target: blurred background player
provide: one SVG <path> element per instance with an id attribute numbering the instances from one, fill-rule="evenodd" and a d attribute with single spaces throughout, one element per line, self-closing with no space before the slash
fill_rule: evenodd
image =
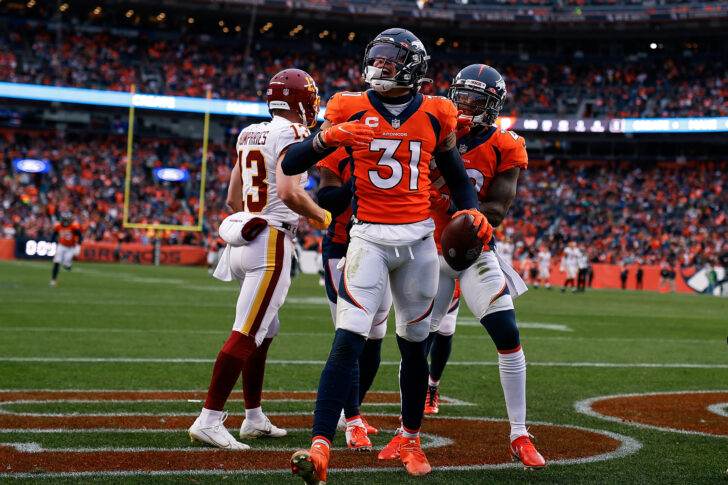
<path id="1" fill-rule="evenodd" d="M 561 291 L 565 292 L 567 287 L 571 286 L 573 294 L 577 291 L 575 284 L 578 270 L 578 265 L 581 254 L 576 244 L 576 241 L 569 241 L 568 245 L 563 251 L 560 269 L 561 271 L 566 273 L 566 278 Z"/>
<path id="2" fill-rule="evenodd" d="M 577 291 L 584 292 L 586 288 L 590 270 L 589 257 L 585 245 L 581 244 L 579 248 L 580 252 L 578 263 Z M 588 286 L 591 286 L 590 282 Z"/>
<path id="3" fill-rule="evenodd" d="M 349 242 L 349 232 L 353 211 L 351 207 L 352 192 L 351 165 L 351 157 L 344 148 L 340 148 L 317 164 L 321 177 L 318 193 L 318 203 L 332 213 L 332 222 L 323 238 L 322 245 L 322 256 L 325 287 L 334 323 L 336 323 L 337 298 L 342 274 L 341 267 Z M 381 345 L 387 329 L 387 321 L 392 303 L 391 293 L 388 288 L 376 314 L 364 348 L 352 372 L 351 389 L 338 424 L 337 429 L 345 432 L 348 448 L 363 451 L 370 451 L 373 446 L 367 434 L 378 435 L 378 429 L 370 425 L 360 412 L 359 408 L 377 373 L 381 359 Z"/>
<path id="4" fill-rule="evenodd" d="M 499 256 L 492 234 L 492 226 L 500 226 L 516 196 L 519 173 L 529 165 L 525 140 L 513 132 L 499 129 L 494 125 L 507 95 L 505 82 L 496 70 L 484 64 L 474 64 L 462 69 L 455 78 L 449 91 L 449 97 L 462 112 L 460 116 L 469 118 L 473 125 L 472 130 L 457 141 L 465 163 L 470 180 L 474 182 L 479 202 L 479 210 L 486 216 L 488 229 L 484 249 L 475 263 L 463 271 L 453 270 L 441 256 L 438 292 L 433 307 L 431 330 L 435 331 L 450 307 L 457 277 L 460 282 L 461 292 L 470 310 L 480 321 L 491 337 L 497 349 L 500 378 L 511 428 L 510 435 L 510 455 L 530 468 L 542 468 L 547 464 L 533 445 L 526 427 L 526 363 L 520 340 L 512 298 L 526 291 L 526 286 L 509 264 Z M 436 223 L 436 241 L 450 220 L 449 211 L 442 211 L 443 205 L 433 205 L 433 218 Z M 433 348 L 432 367 L 444 367 L 444 362 L 437 362 L 439 355 L 446 356 L 450 353 L 437 350 L 440 345 L 451 345 L 451 338 L 447 341 L 437 336 Z M 437 168 L 433 166 L 433 186 L 442 192 L 450 192 L 444 180 L 437 176 Z"/>
<path id="5" fill-rule="evenodd" d="M 282 305 L 290 285 L 290 269 L 294 238 L 300 215 L 307 217 L 313 226 L 325 230 L 332 216 L 313 202 L 305 191 L 307 176 L 285 176 L 280 170 L 280 162 L 288 147 L 309 135 L 308 127 L 315 123 L 319 102 L 315 81 L 306 72 L 296 69 L 286 69 L 273 76 L 269 83 L 267 93 L 272 121 L 251 125 L 242 130 L 236 143 L 237 161 L 231 173 L 228 194 L 228 205 L 237 212 L 225 219 L 219 230 L 227 245 L 214 274 L 216 278 L 226 281 L 237 280 L 240 286 L 233 331 L 217 357 L 204 408 L 189 430 L 191 440 L 230 450 L 246 450 L 248 446 L 237 441 L 223 426 L 228 414 L 222 410 L 242 371 L 246 415 L 239 433 L 242 438 L 283 437 L 287 432 L 271 424 L 260 405 L 267 351 L 279 327 L 278 310 Z"/>
<path id="6" fill-rule="evenodd" d="M 451 102 L 444 98 L 424 96 L 418 92 L 426 73 L 428 56 L 421 41 L 408 30 L 393 28 L 380 33 L 367 47 L 363 63 L 364 80 L 373 88 L 365 92 L 337 93 L 327 104 L 326 119 L 321 132 L 289 154 L 283 162 L 284 173 L 300 173 L 325 156 L 337 137 L 349 138 L 369 127 L 369 139 L 352 152 L 354 199 L 354 220 L 337 302 L 337 328 L 333 345 L 319 382 L 311 449 L 295 452 L 291 460 L 293 471 L 309 483 L 325 482 L 331 443 L 339 416 L 350 390 L 350 376 L 373 324 L 373 317 L 385 296 L 387 279 L 390 284 L 396 319 L 396 337 L 401 356 L 400 385 L 403 432 L 399 448 L 401 461 L 410 475 L 424 475 L 432 470 L 421 447 L 419 434 L 423 419 L 428 370 L 426 350 L 433 299 L 437 290 L 438 258 L 433 234 L 434 224 L 430 217 L 429 168 L 433 155 L 452 192 L 456 207 L 470 210 L 478 206 L 476 197 L 455 145 L 456 111 Z M 484 229 L 482 213 L 471 210 L 476 227 Z"/>
<path id="7" fill-rule="evenodd" d="M 61 213 L 59 222 L 56 222 L 53 227 L 53 234 L 51 238 L 51 242 L 58 242 L 55 255 L 53 259 L 52 278 L 50 282 L 50 286 L 56 286 L 59 269 L 61 263 L 66 270 L 70 271 L 72 267 L 72 259 L 80 253 L 80 246 L 83 240 L 81 228 L 79 224 L 73 220 L 72 214 L 67 210 Z"/>
<path id="8" fill-rule="evenodd" d="M 534 288 L 538 288 L 540 284 L 544 285 L 547 289 L 551 289 L 550 280 L 550 272 L 551 254 L 544 243 L 540 247 L 536 257 L 538 270 L 538 275 L 533 284 Z"/>
<path id="9" fill-rule="evenodd" d="M 497 250 L 503 260 L 512 266 L 513 255 L 514 251 L 514 246 L 511 240 L 507 235 L 503 235 L 502 239 L 498 243 Z"/>

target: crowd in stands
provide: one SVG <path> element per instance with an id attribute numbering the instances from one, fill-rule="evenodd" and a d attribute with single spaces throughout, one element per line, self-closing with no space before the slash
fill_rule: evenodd
<path id="1" fill-rule="evenodd" d="M 209 87 L 214 98 L 264 101 L 268 78 L 285 67 L 297 67 L 311 72 L 319 85 L 323 103 L 337 91 L 363 89 L 360 59 L 341 51 L 313 52 L 281 43 L 257 49 L 248 58 L 239 43 L 192 35 L 173 38 L 162 38 L 151 33 L 129 36 L 103 29 L 66 26 L 59 46 L 55 34 L 39 23 L 0 30 L 0 81 L 110 90 L 130 90 L 133 83 L 138 92 L 173 95 L 204 97 Z M 569 62 L 541 62 L 534 64 L 520 62 L 514 55 L 514 62 L 507 65 L 492 64 L 505 76 L 509 93 L 505 111 L 510 115 L 549 114 L 570 117 L 597 117 L 601 118 L 683 116 L 728 116 L 728 65 L 725 58 L 694 62 L 688 69 L 681 58 L 658 56 L 623 58 L 611 63 L 601 59 L 589 62 L 588 56 Z M 426 94 L 445 95 L 453 76 L 468 62 L 490 62 L 482 58 L 454 63 L 434 58 L 428 71 L 434 82 L 422 88 Z"/>
<path id="2" fill-rule="evenodd" d="M 515 259 L 533 255 L 543 243 L 557 256 L 568 241 L 575 240 L 586 247 L 593 261 L 615 263 L 638 261 L 644 264 L 658 264 L 668 259 L 673 264 L 693 265 L 709 262 L 728 250 L 728 163 L 706 163 L 685 166 L 583 165 L 576 166 L 543 162 L 522 173 L 517 198 L 496 237 L 507 236 L 516 243 Z M 231 162 L 227 151 L 212 144 L 208 156 L 204 227 L 204 233 L 170 230 L 158 234 L 153 230 L 122 228 L 126 163 L 125 139 L 121 137 L 67 140 L 24 133 L 0 132 L 0 224 L 14 235 L 48 239 L 60 211 L 71 210 L 88 240 L 148 243 L 161 235 L 165 244 L 204 244 L 204 237 L 210 237 L 229 211 L 225 204 Z M 192 225 L 197 223 L 201 150 L 200 143 L 137 140 L 133 154 L 129 222 Z M 53 171 L 45 176 L 13 172 L 11 160 L 21 157 L 46 158 L 53 164 Z M 188 182 L 161 182 L 149 175 L 150 168 L 161 164 L 187 168 L 193 174 Z M 300 240 L 305 249 L 316 249 L 320 236 L 303 221 L 300 228 Z"/>
<path id="3" fill-rule="evenodd" d="M 728 162 L 689 165 L 649 166 L 620 165 L 573 166 L 553 164 L 523 172 L 519 182 L 518 194 L 501 231 L 517 244 L 516 258 L 533 257 L 542 243 L 555 255 L 559 255 L 568 241 L 575 240 L 586 249 L 592 262 L 627 264 L 638 262 L 642 264 L 700 265 L 713 262 L 722 254 L 728 251 Z"/>

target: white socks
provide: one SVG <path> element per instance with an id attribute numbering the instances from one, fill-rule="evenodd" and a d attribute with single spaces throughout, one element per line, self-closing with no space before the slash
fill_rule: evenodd
<path id="1" fill-rule="evenodd" d="M 525 356 L 521 348 L 514 353 L 498 353 L 500 379 L 504 394 L 506 404 L 507 412 L 511 426 L 511 433 L 510 437 L 511 441 L 520 436 L 528 434 L 525 424 L 526 414 L 526 367 Z"/>
<path id="2" fill-rule="evenodd" d="M 245 419 L 249 419 L 252 423 L 263 423 L 265 420 L 265 416 L 262 411 L 262 407 L 260 405 L 259 407 L 245 410 Z"/>
<path id="3" fill-rule="evenodd" d="M 202 411 L 199 417 L 201 425 L 206 427 L 213 426 L 219 422 L 224 412 L 222 411 L 211 410 L 203 407 Z"/>

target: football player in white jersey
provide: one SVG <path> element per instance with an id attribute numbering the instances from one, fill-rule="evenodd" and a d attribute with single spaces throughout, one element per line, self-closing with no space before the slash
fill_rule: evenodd
<path id="1" fill-rule="evenodd" d="M 562 288 L 562 292 L 566 291 L 567 286 L 572 286 L 572 292 L 576 292 L 576 280 L 579 260 L 581 256 L 581 252 L 576 245 L 576 241 L 570 241 L 564 251 L 561 263 L 561 271 L 566 273 L 566 279 Z"/>
<path id="2" fill-rule="evenodd" d="M 538 289 L 539 284 L 543 284 L 547 289 L 551 289 L 550 280 L 550 272 L 551 254 L 545 245 L 541 245 L 537 254 L 538 276 L 534 283 L 534 287 Z"/>
<path id="3" fill-rule="evenodd" d="M 299 69 L 286 69 L 275 75 L 270 81 L 267 92 L 269 110 L 273 117 L 271 121 L 251 125 L 242 130 L 237 141 L 237 160 L 231 174 L 227 203 L 236 212 L 225 219 L 220 227 L 220 235 L 227 244 L 213 276 L 224 281 L 237 280 L 240 287 L 232 333 L 217 357 L 204 408 L 189 430 L 190 439 L 225 449 L 246 450 L 248 446 L 236 440 L 223 426 L 228 414 L 222 409 L 242 372 L 246 414 L 240 432 L 241 438 L 282 437 L 287 432 L 273 425 L 263 412 L 260 405 L 266 357 L 269 346 L 279 327 L 278 310 L 283 303 L 290 285 L 290 270 L 293 241 L 300 215 L 307 217 L 314 227 L 325 229 L 331 221 L 330 213 L 315 204 L 305 191 L 307 175 L 285 176 L 280 169 L 280 161 L 290 145 L 302 140 L 309 135 L 309 128 L 315 124 L 319 103 L 318 90 L 312 77 Z"/>

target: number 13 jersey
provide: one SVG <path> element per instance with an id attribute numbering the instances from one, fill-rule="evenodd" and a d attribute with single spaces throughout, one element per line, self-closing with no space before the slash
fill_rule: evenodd
<path id="1" fill-rule="evenodd" d="M 280 154 L 290 145 L 301 141 L 309 135 L 309 130 L 301 124 L 293 123 L 282 117 L 276 116 L 271 121 L 251 125 L 242 130 L 238 137 L 236 145 L 237 153 L 237 163 L 241 163 L 242 194 L 243 210 L 260 216 L 271 222 L 286 222 L 294 227 L 298 225 L 299 215 L 287 207 L 277 194 L 276 169 Z M 306 172 L 301 177 L 301 186 L 305 186 L 308 180 Z"/>
<path id="2" fill-rule="evenodd" d="M 376 92 L 370 90 L 365 92 L 341 92 L 333 96 L 327 105 L 325 118 L 335 125 L 347 121 L 359 120 L 374 130 L 374 139 L 365 149 L 357 149 L 352 152 L 352 175 L 354 179 L 352 205 L 354 215 L 359 221 L 378 224 L 409 224 L 427 220 L 430 215 L 429 188 L 429 167 L 433 152 L 456 127 L 456 110 L 451 101 L 446 98 L 416 94 L 410 104 L 398 115 L 391 114 L 384 105 L 383 100 Z"/>

